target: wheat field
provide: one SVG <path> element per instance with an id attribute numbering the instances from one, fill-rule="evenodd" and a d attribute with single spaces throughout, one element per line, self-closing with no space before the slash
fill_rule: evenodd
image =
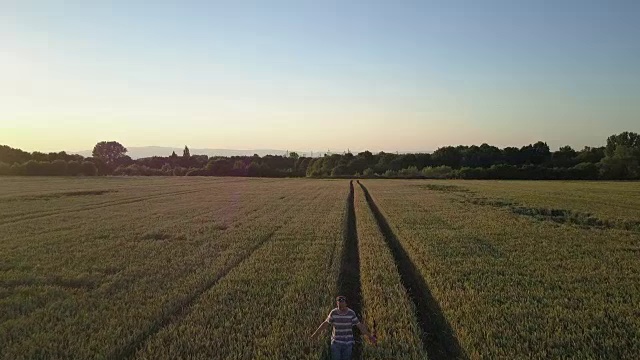
<path id="1" fill-rule="evenodd" d="M 231 178 L 34 178 L 0 177 L 0 359 L 172 359 L 176 358 L 229 359 L 328 359 L 329 334 L 314 342 L 308 338 L 334 306 L 333 299 L 339 292 L 348 294 L 350 304 L 378 339 L 376 345 L 357 339 L 355 357 L 369 359 L 473 358 L 639 358 L 640 350 L 640 185 L 632 182 L 585 182 L 267 179 Z"/>

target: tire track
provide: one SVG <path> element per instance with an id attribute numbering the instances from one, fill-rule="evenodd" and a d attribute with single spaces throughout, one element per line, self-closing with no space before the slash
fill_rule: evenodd
<path id="1" fill-rule="evenodd" d="M 356 221 L 354 202 L 354 190 L 353 181 L 350 181 L 350 189 L 346 203 L 347 212 L 346 214 L 343 232 L 344 246 L 341 259 L 341 264 L 337 287 L 340 294 L 346 296 L 348 307 L 353 310 L 361 321 L 362 307 L 362 302 L 360 272 L 360 267 Z M 361 349 L 360 332 L 356 327 L 353 334 L 356 341 L 353 350 L 353 359 L 361 359 Z"/>
<path id="2" fill-rule="evenodd" d="M 424 279 L 398 240 L 392 229 L 365 186 L 358 181 L 367 202 L 375 218 L 379 228 L 385 240 L 393 255 L 397 267 L 401 277 L 402 283 L 415 306 L 417 321 L 422 331 L 422 343 L 430 359 L 468 358 L 464 352 L 437 302 L 433 297 Z"/>
<path id="3" fill-rule="evenodd" d="M 210 279 L 200 286 L 187 298 L 173 305 L 170 310 L 162 315 L 145 331 L 137 335 L 126 345 L 112 352 L 107 358 L 110 359 L 132 359 L 139 350 L 142 349 L 149 339 L 158 333 L 163 329 L 185 318 L 189 313 L 194 304 L 209 290 L 213 288 L 216 284 L 224 278 L 234 269 L 239 266 L 270 240 L 273 236 L 283 225 L 280 225 L 257 242 L 254 246 L 249 249 L 245 255 L 233 261 L 214 277 Z"/>

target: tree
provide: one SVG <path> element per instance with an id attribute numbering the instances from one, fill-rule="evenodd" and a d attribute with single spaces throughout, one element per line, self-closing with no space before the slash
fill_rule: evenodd
<path id="1" fill-rule="evenodd" d="M 67 175 L 71 176 L 75 176 L 79 175 L 82 171 L 81 163 L 78 161 L 72 160 L 67 163 Z"/>
<path id="2" fill-rule="evenodd" d="M 248 176 L 252 177 L 256 177 L 260 176 L 260 164 L 256 162 L 251 162 L 247 168 L 247 172 Z"/>
<path id="3" fill-rule="evenodd" d="M 599 147 L 593 148 L 591 147 L 585 146 L 583 150 L 579 151 L 577 154 L 576 160 L 579 163 L 597 163 L 602 160 L 605 156 L 605 147 Z"/>
<path id="4" fill-rule="evenodd" d="M 93 162 L 89 161 L 83 161 L 81 165 L 81 171 L 84 175 L 89 176 L 94 176 L 96 175 L 98 171 L 96 166 Z"/>
<path id="5" fill-rule="evenodd" d="M 298 153 L 296 152 L 290 152 L 288 157 L 293 159 L 296 160 L 300 157 Z"/>
<path id="6" fill-rule="evenodd" d="M 124 146 L 119 143 L 115 141 L 110 141 L 108 142 L 105 141 L 97 143 L 93 150 L 92 156 L 103 161 L 110 166 L 114 166 L 118 160 L 126 156 L 127 150 Z"/>
<path id="7" fill-rule="evenodd" d="M 340 164 L 338 165 L 332 169 L 331 176 L 339 176 L 344 175 L 347 173 L 347 169 L 345 165 Z"/>
<path id="8" fill-rule="evenodd" d="M 24 171 L 26 175 L 34 176 L 37 175 L 44 175 L 43 172 L 43 168 L 42 163 L 34 160 L 30 160 L 24 164 Z"/>
<path id="9" fill-rule="evenodd" d="M 221 158 L 217 158 L 219 159 L 214 159 L 210 160 L 206 167 L 210 175 L 219 176 L 226 176 L 230 175 L 233 167 L 229 160 Z"/>
<path id="10" fill-rule="evenodd" d="M 461 149 L 457 147 L 448 146 L 439 148 L 432 154 L 431 158 L 433 161 L 434 165 L 442 165 L 447 166 L 453 168 L 459 168 L 462 158 Z"/>
<path id="11" fill-rule="evenodd" d="M 601 174 L 604 178 L 613 179 L 635 179 L 640 178 L 640 135 L 632 132 L 624 132 L 617 135 L 613 135 L 608 138 L 605 150 L 605 157 L 599 162 Z"/>
<path id="12" fill-rule="evenodd" d="M 605 155 L 610 158 L 615 156 L 616 149 L 619 145 L 623 145 L 634 150 L 640 150 L 640 135 L 636 133 L 632 132 L 625 132 L 615 135 L 609 136 L 607 140 L 607 144 L 605 150 Z"/>
<path id="13" fill-rule="evenodd" d="M 11 172 L 11 168 L 7 163 L 1 162 L 0 163 L 0 175 L 9 175 Z"/>
<path id="14" fill-rule="evenodd" d="M 616 146 L 614 153 L 611 156 L 607 155 L 600 163 L 603 177 L 610 179 L 636 179 L 640 178 L 640 157 L 637 152 L 637 150 L 632 147 L 620 144 Z"/>
<path id="15" fill-rule="evenodd" d="M 232 175 L 237 176 L 245 176 L 247 175 L 245 163 L 241 160 L 236 160 L 234 163 L 231 173 Z"/>
<path id="16" fill-rule="evenodd" d="M 183 151 L 183 157 L 185 160 L 189 160 L 190 158 L 191 157 L 189 148 L 185 145 L 185 147 Z"/>
<path id="17" fill-rule="evenodd" d="M 552 165 L 555 167 L 563 167 L 568 168 L 573 166 L 577 164 L 577 152 L 568 145 L 559 148 L 559 150 L 552 153 Z"/>
<path id="18" fill-rule="evenodd" d="M 505 147 L 502 151 L 502 155 L 503 161 L 505 164 L 512 165 L 520 165 L 522 162 L 522 157 L 518 148 L 514 147 Z"/>
<path id="19" fill-rule="evenodd" d="M 20 175 L 18 176 L 26 175 L 26 171 L 25 166 L 24 164 L 15 163 L 11 166 L 10 170 L 10 174 L 13 175 Z"/>
<path id="20" fill-rule="evenodd" d="M 67 171 L 68 165 L 66 164 L 68 163 L 63 160 L 58 159 L 50 163 L 49 170 L 49 174 L 51 175 L 62 176 L 67 175 Z"/>
<path id="21" fill-rule="evenodd" d="M 170 164 L 166 163 L 161 167 L 161 171 L 164 175 L 171 176 L 173 172 Z"/>
<path id="22" fill-rule="evenodd" d="M 21 164 L 27 161 L 32 159 L 32 155 L 28 153 L 19 149 L 15 149 L 5 145 L 0 145 L 0 161 L 4 162 L 8 164 L 12 164 L 16 163 Z"/>
<path id="23" fill-rule="evenodd" d="M 306 176 L 309 177 L 317 177 L 322 176 L 322 169 L 324 161 L 324 158 L 312 158 L 309 163 L 307 167 Z"/>
<path id="24" fill-rule="evenodd" d="M 368 168 L 363 171 L 363 176 L 367 177 L 371 177 L 375 176 L 375 173 L 373 169 L 372 168 Z"/>
<path id="25" fill-rule="evenodd" d="M 550 159 L 551 155 L 550 150 L 548 146 L 545 142 L 539 141 L 534 144 L 524 146 L 519 150 L 523 160 L 523 163 L 527 163 L 536 165 L 544 163 Z"/>

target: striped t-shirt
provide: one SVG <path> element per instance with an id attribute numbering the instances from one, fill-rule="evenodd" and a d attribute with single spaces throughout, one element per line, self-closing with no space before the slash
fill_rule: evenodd
<path id="1" fill-rule="evenodd" d="M 341 314 L 339 309 L 335 307 L 329 314 L 326 320 L 329 324 L 333 325 L 333 330 L 331 339 L 332 343 L 350 344 L 354 344 L 353 326 L 358 325 L 359 321 L 354 311 L 348 308 L 345 314 Z"/>

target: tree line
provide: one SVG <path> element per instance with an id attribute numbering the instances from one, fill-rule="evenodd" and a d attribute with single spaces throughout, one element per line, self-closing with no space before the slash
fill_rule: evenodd
<path id="1" fill-rule="evenodd" d="M 640 179 L 640 136 L 632 131 L 608 136 L 605 147 L 586 147 L 580 150 L 575 150 L 569 146 L 560 147 L 557 151 L 551 151 L 548 145 L 541 141 L 520 147 L 510 147 L 500 148 L 486 144 L 467 146 L 448 146 L 439 148 L 432 153 L 416 153 L 400 154 L 364 151 L 359 153 L 326 154 L 317 158 L 301 156 L 294 152 L 284 156 L 269 155 L 261 157 L 257 155 L 224 157 L 218 156 L 192 155 L 186 145 L 181 155 L 157 156 L 133 160 L 123 145 L 115 141 L 101 142 L 94 147 L 91 157 L 86 158 L 61 152 L 44 154 L 39 152 L 30 153 L 6 146 L 0 146 L 0 175 L 33 175 L 102 176 L 106 175 L 125 176 L 230 176 L 253 177 L 345 177 L 428 178 L 495 179 L 577 179 L 596 180 L 600 179 L 623 180 Z"/>

